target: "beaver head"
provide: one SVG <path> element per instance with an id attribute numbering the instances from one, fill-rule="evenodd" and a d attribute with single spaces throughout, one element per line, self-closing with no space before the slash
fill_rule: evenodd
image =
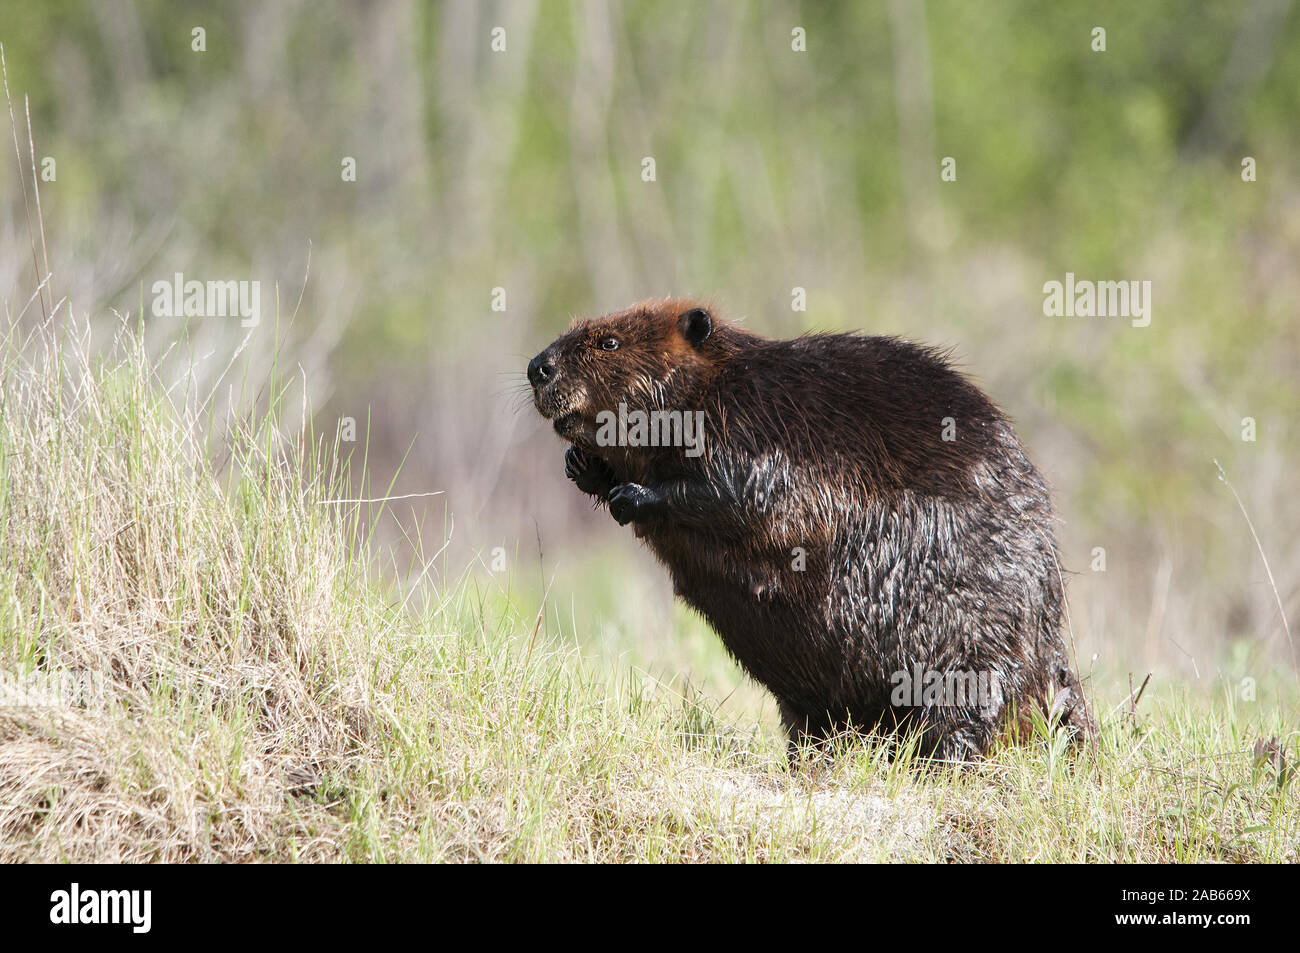
<path id="1" fill-rule="evenodd" d="M 621 403 L 627 411 L 685 410 L 698 402 L 700 385 L 719 355 L 716 340 L 722 327 L 708 308 L 682 298 L 643 302 L 625 310 L 596 318 L 576 321 L 569 330 L 529 362 L 527 372 L 537 410 L 551 422 L 559 435 L 584 449 L 597 450 L 598 415 L 607 412 L 618 415 Z"/>

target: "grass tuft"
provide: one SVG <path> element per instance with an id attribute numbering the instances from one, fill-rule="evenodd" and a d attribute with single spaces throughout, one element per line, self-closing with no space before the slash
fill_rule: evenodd
<path id="1" fill-rule="evenodd" d="M 1072 758 L 1052 725 L 1039 724 L 1040 738 L 965 771 L 919 767 L 909 749 L 870 741 L 843 745 L 833 764 L 811 759 L 799 772 L 786 770 L 783 741 L 765 723 L 736 717 L 690 683 L 678 691 L 626 669 L 609 675 L 575 643 L 539 633 L 539 610 L 520 606 L 493 580 L 469 576 L 443 587 L 384 579 L 361 516 L 370 514 L 341 475 L 338 450 L 273 396 L 262 410 L 215 421 L 186 385 L 163 380 L 129 326 L 108 347 L 93 347 L 89 330 L 55 333 L 48 322 L 24 339 L 11 330 L 0 358 L 0 835 L 0 861 L 820 861 L 824 860 L 1295 861 L 1300 830 L 1294 779 L 1295 730 L 1284 709 L 1209 703 L 1190 694 L 1148 693 L 1145 712 L 1104 713 L 1097 747 Z"/>

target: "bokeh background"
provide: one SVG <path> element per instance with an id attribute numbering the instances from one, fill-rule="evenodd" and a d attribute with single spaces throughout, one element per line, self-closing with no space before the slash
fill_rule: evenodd
<path id="1" fill-rule="evenodd" d="M 572 642 L 611 671 L 706 691 L 730 712 L 771 711 L 698 621 L 673 605 L 668 580 L 629 533 L 589 507 L 562 477 L 562 446 L 525 400 L 523 365 L 576 315 L 603 313 L 649 295 L 700 294 L 760 332 L 788 337 L 812 329 L 864 329 L 946 345 L 1015 419 L 1030 452 L 1055 487 L 1074 638 L 1102 696 L 1126 690 L 1129 671 L 1236 693 L 1245 680 L 1295 682 L 1279 601 L 1300 618 L 1300 420 L 1300 15 L 1290 0 L 1213 3 L 860 2 L 235 2 L 0 2 L 0 26 L 31 200 L 24 97 L 28 98 L 37 162 L 53 157 L 57 178 L 39 183 L 53 297 L 111 332 L 119 316 L 138 321 L 156 279 L 260 280 L 265 318 L 249 337 L 234 318 L 143 318 L 165 373 L 189 367 L 213 383 L 233 358 L 235 383 L 256 388 L 275 361 L 324 434 L 354 418 L 373 494 L 446 493 L 393 504 L 375 526 L 402 569 L 412 539 L 443 553 L 425 578 L 542 611 L 544 637 Z M 42 320 L 17 158 L 0 159 L 0 296 L 19 327 Z M 1088 279 L 1152 281 L 1152 322 L 1043 316 L 1043 284 L 1069 273 Z M 1217 458 L 1253 521 L 1260 545 L 1213 462 Z M 940 181 L 942 158 L 956 159 L 957 181 Z M 806 288 L 807 311 L 792 310 L 793 288 Z M 1256 182 L 1242 181 L 1243 158 L 1255 159 Z M 356 160 L 356 182 L 343 180 L 344 157 Z M 643 158 L 655 159 L 655 182 L 642 180 Z M 1106 51 L 1094 51 L 1094 27 L 1105 28 Z"/>

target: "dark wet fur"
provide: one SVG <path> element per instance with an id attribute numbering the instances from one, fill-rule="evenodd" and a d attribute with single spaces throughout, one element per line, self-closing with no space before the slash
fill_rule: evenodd
<path id="1" fill-rule="evenodd" d="M 607 504 L 620 523 L 630 522 L 671 574 L 678 595 L 707 618 L 741 666 L 775 695 L 792 743 L 821 740 L 846 727 L 917 730 L 924 754 L 947 760 L 970 760 L 986 752 L 1001 731 L 1024 732 L 1034 706 L 1084 733 L 1091 723 L 1060 632 L 1062 591 L 1048 490 L 1001 411 L 937 351 L 888 337 L 828 334 L 773 341 L 742 330 L 691 301 L 653 301 L 575 326 L 542 353 L 555 375 L 534 389 L 534 402 L 572 444 L 565 467 L 579 488 Z M 616 410 L 621 399 L 631 409 L 705 411 L 704 455 L 691 459 L 679 448 L 597 447 L 594 424 L 598 410 Z M 918 670 L 925 672 L 979 672 L 993 691 L 988 706 L 893 705 L 894 673 Z M 618 350 L 603 351 L 600 340 L 618 337 Z M 951 418 L 956 439 L 944 441 L 945 418 Z M 793 568 L 802 551 L 804 571 Z"/>

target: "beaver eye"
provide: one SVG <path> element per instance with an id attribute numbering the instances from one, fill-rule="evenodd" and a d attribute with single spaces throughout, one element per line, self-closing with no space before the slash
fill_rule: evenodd
<path id="1" fill-rule="evenodd" d="M 604 337 L 599 342 L 599 346 L 602 350 L 609 351 L 617 350 L 621 344 L 616 337 Z"/>

